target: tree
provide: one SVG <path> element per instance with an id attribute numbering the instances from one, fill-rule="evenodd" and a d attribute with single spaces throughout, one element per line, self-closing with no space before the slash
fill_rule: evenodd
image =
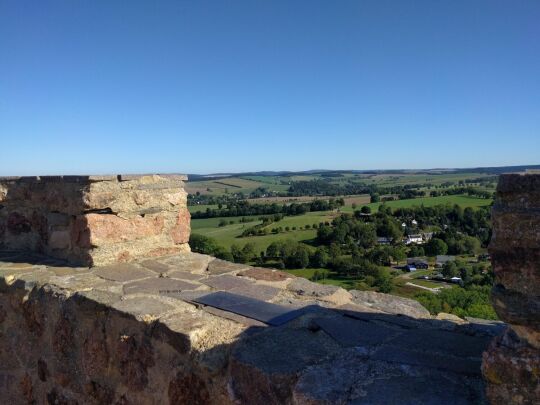
<path id="1" fill-rule="evenodd" d="M 242 253 L 244 261 L 242 262 L 245 263 L 254 260 L 254 259 L 257 255 L 255 247 L 256 246 L 252 243 L 246 243 L 242 249 Z"/>
<path id="2" fill-rule="evenodd" d="M 312 254 L 310 258 L 311 266 L 316 267 L 325 267 L 329 261 L 330 257 L 325 247 L 318 247 L 314 253 Z"/>
<path id="3" fill-rule="evenodd" d="M 391 239 L 395 242 L 400 241 L 403 234 L 401 227 L 394 218 L 384 213 L 380 213 L 376 220 L 376 231 L 377 235 L 383 237 L 387 237 Z M 383 209 L 382 205 L 379 209 Z"/>
<path id="4" fill-rule="evenodd" d="M 405 260 L 407 256 L 406 253 L 405 248 L 402 246 L 396 246 L 392 248 L 391 247 L 390 253 L 391 257 L 399 264 L 400 261 Z"/>
<path id="5" fill-rule="evenodd" d="M 425 255 L 424 248 L 420 246 L 413 245 L 410 249 L 408 253 L 408 257 L 420 257 Z"/>
<path id="6" fill-rule="evenodd" d="M 202 253 L 206 255 L 210 255 L 215 256 L 215 253 L 220 247 L 215 240 L 207 236 L 201 235 L 194 233 L 192 233 L 189 238 L 189 245 L 192 251 L 199 253 Z"/>
<path id="7" fill-rule="evenodd" d="M 442 240 L 438 238 L 432 238 L 425 246 L 425 251 L 428 256 L 430 256 L 443 255 L 447 253 L 448 249 L 448 247 L 446 243 Z"/>
<path id="8" fill-rule="evenodd" d="M 360 209 L 361 213 L 366 214 L 370 214 L 371 212 L 371 208 L 368 206 L 362 206 L 361 211 Z"/>
<path id="9" fill-rule="evenodd" d="M 238 262 L 243 263 L 243 257 L 241 249 L 237 244 L 232 244 L 230 250 L 231 248 L 231 253 L 233 257 L 235 262 Z"/>
<path id="10" fill-rule="evenodd" d="M 266 256 L 271 258 L 275 258 L 280 257 L 281 249 L 281 243 L 276 241 L 277 242 L 273 242 L 267 247 L 266 252 Z"/>
<path id="11" fill-rule="evenodd" d="M 452 261 L 449 261 L 444 264 L 442 269 L 442 273 L 444 277 L 449 278 L 456 277 L 458 274 L 458 269 L 456 263 Z"/>
<path id="12" fill-rule="evenodd" d="M 352 228 L 353 237 L 359 246 L 366 249 L 371 247 L 375 245 L 377 240 L 377 236 L 376 234 L 375 227 L 371 224 L 359 223 Z"/>
<path id="13" fill-rule="evenodd" d="M 465 253 L 471 254 L 475 254 L 479 252 L 480 250 L 480 242 L 478 238 L 470 236 L 465 236 L 463 241 Z"/>
<path id="14" fill-rule="evenodd" d="M 257 256 L 254 244 L 252 243 L 247 243 L 241 248 L 236 244 L 231 245 L 231 253 L 233 257 L 235 262 L 242 263 L 246 263 L 254 260 Z"/>
<path id="15" fill-rule="evenodd" d="M 387 270 L 381 268 L 380 267 L 375 275 L 374 285 L 377 286 L 379 292 L 386 293 L 392 292 L 393 288 L 392 278 L 391 276 Z"/>
<path id="16" fill-rule="evenodd" d="M 300 243 L 296 243 L 294 244 L 288 244 L 283 258 L 286 268 L 292 269 L 297 268 L 305 268 L 309 263 L 309 252 L 308 247 Z"/>

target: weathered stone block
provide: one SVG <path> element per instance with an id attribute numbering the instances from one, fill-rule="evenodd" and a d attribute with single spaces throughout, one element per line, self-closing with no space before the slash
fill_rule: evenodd
<path id="1" fill-rule="evenodd" d="M 540 400 L 540 314 L 540 175 L 528 174 L 511 174 L 500 176 L 494 208 L 492 212 L 493 232 L 490 248 L 496 284 L 492 290 L 492 300 L 494 308 L 501 319 L 510 324 L 510 328 L 500 337 L 496 338 L 483 356 L 483 374 L 487 384 L 487 395 L 491 403 L 524 404 L 537 404 Z"/>
<path id="2" fill-rule="evenodd" d="M 183 189 L 183 175 L 131 175 L 127 176 L 56 176 L 9 178 L 0 178 L 0 192 L 2 203 L 0 214 L 0 248 L 41 252 L 76 264 L 93 265 L 105 265 L 110 263 L 131 261 L 139 258 L 173 254 L 189 251 L 190 217 L 187 207 L 187 195 Z"/>

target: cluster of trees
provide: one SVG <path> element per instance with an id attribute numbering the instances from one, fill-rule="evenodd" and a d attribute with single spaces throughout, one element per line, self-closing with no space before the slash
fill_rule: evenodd
<path id="1" fill-rule="evenodd" d="M 234 261 L 234 259 L 230 251 L 229 251 L 222 246 L 218 244 L 215 240 L 209 237 L 195 233 L 191 233 L 189 241 L 190 246 L 192 251 L 217 257 L 218 258 L 229 261 Z"/>
<path id="2" fill-rule="evenodd" d="M 315 200 L 310 202 L 304 203 L 278 204 L 274 203 L 270 204 L 251 204 L 247 201 L 230 201 L 224 206 L 219 204 L 217 209 L 208 208 L 204 211 L 196 212 L 192 214 L 192 219 L 206 218 L 244 216 L 282 214 L 287 216 L 300 215 L 308 212 L 319 211 L 326 211 L 338 208 L 344 205 L 343 197 L 338 199 L 320 200 Z"/>
<path id="3" fill-rule="evenodd" d="M 291 182 L 287 195 L 292 196 L 330 196 L 349 195 L 368 194 L 378 196 L 382 194 L 396 194 L 406 198 L 412 198 L 425 195 L 423 191 L 419 190 L 420 185 L 399 185 L 387 187 L 383 187 L 373 184 L 365 184 L 361 182 L 351 180 L 347 182 L 339 183 L 334 183 L 327 179 L 316 179 L 307 181 L 295 181 Z"/>
<path id="4" fill-rule="evenodd" d="M 284 226 L 274 227 L 270 229 L 262 224 L 256 225 L 247 229 L 243 231 L 239 237 L 262 236 L 270 234 L 274 234 L 285 233 L 291 231 L 301 230 L 318 229 L 321 224 L 314 223 L 313 225 L 307 224 L 304 226 Z"/>
<path id="5" fill-rule="evenodd" d="M 320 246 L 313 250 L 301 243 L 290 241 L 276 241 L 269 245 L 264 256 L 264 261 L 272 261 L 275 267 L 295 269 L 308 267 L 333 269 L 340 277 L 354 277 L 369 287 L 377 287 L 380 292 L 389 292 L 393 289 L 392 278 L 387 269 L 380 266 L 392 259 L 393 247 L 377 247 L 370 251 L 370 255 L 366 256 L 357 250 L 352 256 L 346 255 L 344 250 L 335 244 L 328 246 Z M 405 253 L 401 252 L 398 256 L 405 258 Z"/>
<path id="6" fill-rule="evenodd" d="M 433 314 L 441 312 L 451 313 L 461 317 L 470 316 L 485 319 L 498 319 L 489 299 L 491 287 L 488 285 L 471 285 L 463 288 L 444 289 L 437 294 L 428 293 L 428 292 L 418 294 L 414 297 Z"/>
<path id="7" fill-rule="evenodd" d="M 399 208 L 392 211 L 392 215 L 401 222 L 409 222 L 414 219 L 418 222 L 418 227 L 423 228 L 436 227 L 455 234 L 459 232 L 466 235 L 475 237 L 479 239 L 482 246 L 487 246 L 491 236 L 490 211 L 490 207 L 482 207 L 475 209 L 468 207 L 464 209 L 457 205 L 436 205 L 438 206 L 426 207 L 422 206 L 418 207 L 404 208 Z"/>
<path id="8" fill-rule="evenodd" d="M 187 199 L 187 205 L 225 205 L 240 199 L 244 199 L 245 195 L 241 192 L 233 194 L 221 195 L 217 196 L 209 194 L 202 194 L 198 191 L 194 194 L 188 194 Z"/>
<path id="9" fill-rule="evenodd" d="M 493 273 L 490 269 L 487 263 L 479 263 L 471 264 L 458 260 L 454 261 L 451 261 L 444 264 L 442 271 L 443 276 L 447 278 L 457 277 L 461 277 L 464 286 L 475 285 L 482 285 L 489 286 L 493 284 Z"/>
<path id="10" fill-rule="evenodd" d="M 248 228 L 244 230 L 240 236 L 243 237 L 262 235 L 270 233 L 266 227 L 271 224 L 279 221 L 283 219 L 284 215 L 282 214 L 275 214 L 268 216 L 258 218 L 262 221 L 261 223 Z"/>
<path id="11" fill-rule="evenodd" d="M 368 216 L 362 215 L 368 213 L 368 207 L 363 208 L 355 212 L 354 216 L 349 214 L 343 214 L 333 220 L 331 225 L 320 226 L 317 233 L 317 239 L 320 244 L 327 245 L 334 243 L 341 245 L 349 245 L 367 249 L 374 246 L 377 242 L 377 237 L 385 237 L 395 241 L 396 243 L 400 241 L 403 235 L 403 231 L 399 221 L 391 215 L 390 209 L 383 205 L 376 214 Z"/>
<path id="12" fill-rule="evenodd" d="M 472 187 L 453 187 L 455 188 L 450 188 L 439 190 L 435 190 L 430 192 L 430 196 L 434 197 L 446 195 L 451 195 L 466 194 L 470 196 L 475 197 L 486 199 L 493 198 L 493 193 L 491 192 Z"/>

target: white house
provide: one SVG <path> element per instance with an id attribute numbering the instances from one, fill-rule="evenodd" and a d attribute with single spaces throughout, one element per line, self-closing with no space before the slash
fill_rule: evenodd
<path id="1" fill-rule="evenodd" d="M 419 244 L 423 243 L 423 240 L 422 235 L 418 234 L 414 234 L 412 235 L 408 235 L 405 241 L 406 246 L 407 245 L 414 244 Z"/>

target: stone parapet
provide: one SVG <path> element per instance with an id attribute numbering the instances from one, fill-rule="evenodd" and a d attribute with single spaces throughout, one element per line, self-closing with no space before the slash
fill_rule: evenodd
<path id="1" fill-rule="evenodd" d="M 492 210 L 493 234 L 489 248 L 495 277 L 495 285 L 492 291 L 492 302 L 499 317 L 510 325 L 506 333 L 493 341 L 489 349 L 484 355 L 483 372 L 488 384 L 487 388 L 488 396 L 492 403 L 525 404 L 540 404 L 540 174 L 508 174 L 500 176 L 495 203 Z"/>
<path id="2" fill-rule="evenodd" d="M 485 404 L 483 381 L 480 374 L 481 355 L 491 338 L 505 326 L 497 322 L 433 319 L 425 308 L 410 299 L 317 284 L 280 271 L 231 263 L 196 253 L 186 253 L 92 268 L 69 267 L 57 260 L 26 253 L 0 251 L 0 392 L 3 403 L 114 404 L 292 404 L 296 405 L 359 404 Z M 206 305 L 216 296 L 230 298 Z"/>
<path id="3" fill-rule="evenodd" d="M 190 217 L 187 207 L 187 195 L 183 189 L 183 181 L 187 179 L 184 175 L 117 175 L 111 176 L 53 176 L 0 178 L 0 248 L 40 252 L 56 258 L 65 259 L 74 264 L 91 266 L 130 261 L 139 258 L 189 251 Z"/>

